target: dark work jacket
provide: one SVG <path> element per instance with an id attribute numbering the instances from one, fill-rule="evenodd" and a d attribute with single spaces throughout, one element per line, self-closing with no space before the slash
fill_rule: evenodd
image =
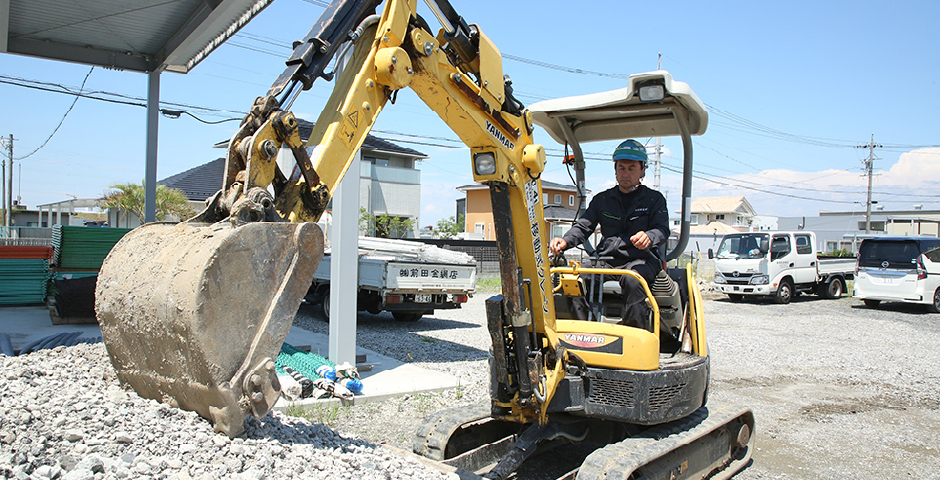
<path id="1" fill-rule="evenodd" d="M 596 226 L 600 224 L 601 232 L 604 238 L 596 248 L 598 256 L 614 258 L 606 262 L 617 268 L 635 260 L 644 260 L 657 273 L 661 268 L 660 262 L 654 260 L 650 254 L 634 246 L 629 238 L 640 231 L 645 231 L 651 240 L 651 246 L 662 245 L 669 236 L 669 216 L 664 195 L 641 184 L 637 189 L 628 194 L 621 193 L 617 185 L 595 196 L 584 213 L 563 236 L 569 249 L 579 245 L 595 231 Z"/>

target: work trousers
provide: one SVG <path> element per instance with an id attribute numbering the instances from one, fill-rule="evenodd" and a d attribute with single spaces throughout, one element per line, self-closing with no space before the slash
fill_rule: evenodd
<path id="1" fill-rule="evenodd" d="M 647 302 L 647 295 L 639 280 L 629 275 L 604 275 L 604 281 L 611 280 L 616 278 L 619 282 L 624 300 L 624 304 L 620 324 L 639 328 L 648 329 L 652 312 Z M 588 320 L 591 308 L 588 299 L 598 298 L 597 289 L 602 288 L 599 274 L 582 275 L 586 289 L 585 296 L 572 298 L 572 308 L 577 319 Z M 648 285 L 652 286 L 658 272 L 646 262 L 640 260 L 631 262 L 621 266 L 613 266 L 604 261 L 595 262 L 595 268 L 616 268 L 633 270 L 645 279 Z"/>

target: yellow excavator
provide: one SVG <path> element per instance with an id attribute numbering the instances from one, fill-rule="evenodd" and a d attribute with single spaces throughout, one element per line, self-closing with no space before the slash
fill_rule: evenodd
<path id="1" fill-rule="evenodd" d="M 415 453 L 492 478 L 507 478 L 535 453 L 570 443 L 598 446 L 567 478 L 727 478 L 749 461 L 754 420 L 750 409 L 706 405 L 709 371 L 702 298 L 688 268 L 666 268 L 651 286 L 638 276 L 653 310 L 650 320 L 639 328 L 617 324 L 611 311 L 590 321 L 574 320 L 565 307 L 567 298 L 585 294 L 581 274 L 616 275 L 632 272 L 589 268 L 577 262 L 554 267 L 548 254 L 540 176 L 546 165 L 545 149 L 532 141 L 536 125 L 573 151 L 579 189 L 584 192 L 582 142 L 653 136 L 682 136 L 685 166 L 681 236 L 662 262 L 680 255 L 688 241 L 693 135 L 703 134 L 708 123 L 705 108 L 689 87 L 663 71 L 632 75 L 621 90 L 541 102 L 528 108 L 515 99 L 498 50 L 477 25 L 467 23 L 446 0 L 425 0 L 442 26 L 436 34 L 417 12 L 416 0 L 373 0 L 335 0 L 294 48 L 285 68 L 264 97 L 258 97 L 229 144 L 221 189 L 196 217 L 178 224 L 146 224 L 132 231 L 115 246 L 99 272 L 95 306 L 109 356 L 120 380 L 141 395 L 196 412 L 213 423 L 217 431 L 233 437 L 242 433 L 245 418 L 266 416 L 281 394 L 273 363 L 323 254 L 322 234 L 316 223 L 381 110 L 404 88 L 411 88 L 470 149 L 474 180 L 490 187 L 503 293 L 486 300 L 487 325 L 492 340 L 490 401 L 480 407 L 441 412 L 418 428 Z M 289 110 L 294 100 L 320 77 L 336 84 L 305 145 L 300 139 L 297 120 Z M 295 164 L 286 170 L 276 162 L 282 149 L 289 149 Z"/>

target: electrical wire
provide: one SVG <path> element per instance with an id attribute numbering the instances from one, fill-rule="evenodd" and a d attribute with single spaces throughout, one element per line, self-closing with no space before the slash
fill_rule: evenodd
<path id="1" fill-rule="evenodd" d="M 93 71 L 95 67 L 93 65 L 84 78 L 78 93 L 70 106 L 60 120 L 58 124 L 50 135 L 45 140 L 41 145 L 29 153 L 16 159 L 20 161 L 29 157 L 36 153 L 47 145 L 63 124 L 67 116 L 72 110 L 80 97 L 86 83 L 90 75 Z"/>

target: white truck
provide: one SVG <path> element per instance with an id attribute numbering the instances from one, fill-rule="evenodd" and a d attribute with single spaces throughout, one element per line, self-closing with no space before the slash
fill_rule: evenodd
<path id="1" fill-rule="evenodd" d="M 476 263 L 471 255 L 413 241 L 365 237 L 359 237 L 358 288 L 358 310 L 376 314 L 388 310 L 397 321 L 416 321 L 435 310 L 460 308 L 475 293 L 476 279 Z M 307 303 L 320 304 L 325 317 L 329 319 L 330 291 L 330 250 L 326 249 L 325 254 L 315 274 L 313 283 L 306 297 Z"/>
<path id="2" fill-rule="evenodd" d="M 846 280 L 854 278 L 855 258 L 821 257 L 817 253 L 815 233 L 808 231 L 758 231 L 725 235 L 714 255 L 715 267 L 714 286 L 716 290 L 727 294 L 732 301 L 742 300 L 746 296 L 771 296 L 776 303 L 788 304 L 793 296 L 800 293 L 813 293 L 824 298 L 840 298 L 846 291 Z"/>

